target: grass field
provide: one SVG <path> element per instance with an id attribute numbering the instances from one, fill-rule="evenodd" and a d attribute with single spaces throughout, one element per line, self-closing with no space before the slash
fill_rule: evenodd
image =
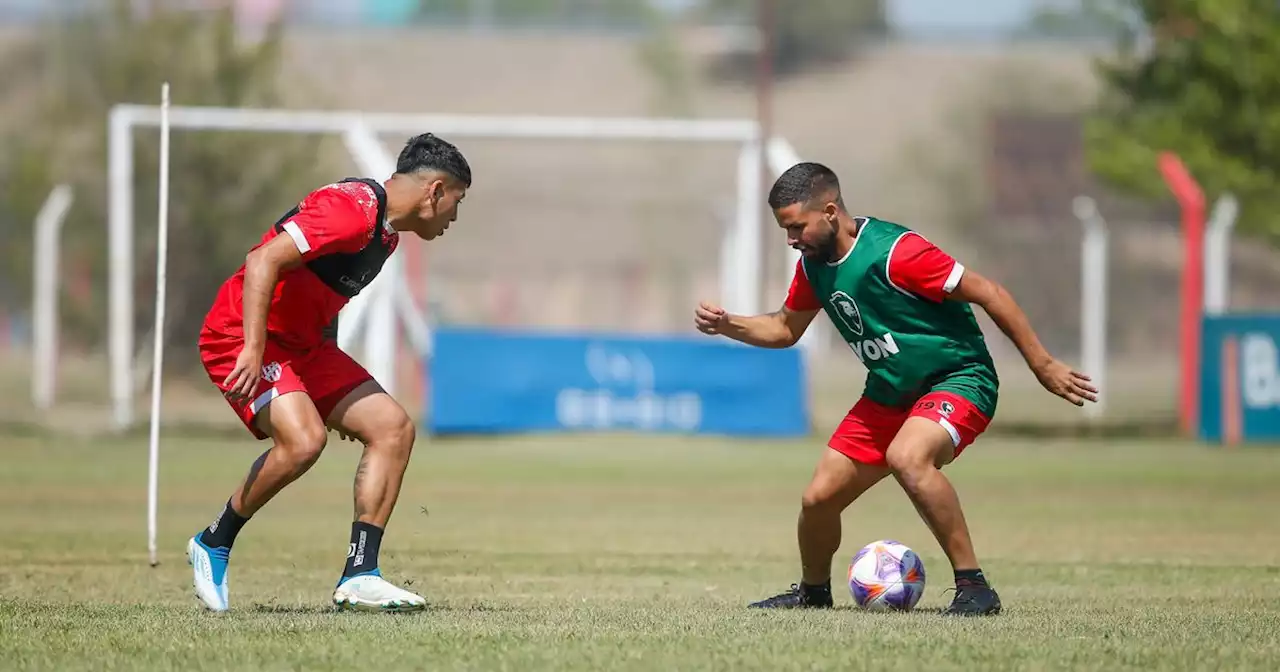
<path id="1" fill-rule="evenodd" d="M 836 580 L 857 547 L 876 538 L 898 538 L 923 553 L 930 582 L 918 613 L 878 615 L 853 611 L 846 588 L 837 590 L 838 609 L 823 613 L 746 611 L 744 604 L 782 589 L 797 578 L 793 517 L 821 442 L 773 443 L 612 436 L 440 441 L 421 444 L 382 552 L 384 570 L 427 596 L 434 606 L 424 615 L 333 614 L 327 602 L 346 550 L 355 447 L 335 442 L 314 470 L 265 510 L 242 533 L 231 567 L 232 613 L 214 616 L 197 609 L 182 551 L 186 537 L 209 522 L 260 446 L 246 440 L 166 438 L 162 465 L 161 566 L 147 567 L 145 540 L 146 440 L 82 441 L 34 437 L 0 440 L 0 647 L 7 670 L 637 669 L 655 670 L 1060 669 L 1276 670 L 1280 656 L 1280 450 L 1219 451 L 1178 443 L 983 440 L 949 471 L 965 502 L 985 569 L 1004 597 L 1005 613 L 993 619 L 951 620 L 936 613 L 948 603 L 949 570 L 936 545 L 896 485 L 887 482 L 847 512 Z"/>

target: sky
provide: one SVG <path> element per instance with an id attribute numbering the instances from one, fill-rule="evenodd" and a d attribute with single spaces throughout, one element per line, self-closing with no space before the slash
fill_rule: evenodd
<path id="1" fill-rule="evenodd" d="M 1003 29 L 1017 26 L 1029 15 L 1032 9 L 1043 4 L 1043 0 L 888 0 L 888 7 L 890 24 L 905 30 L 942 28 L 955 29 Z"/>
<path id="2" fill-rule="evenodd" d="M 891 25 L 904 31 L 951 30 L 998 31 L 1014 27 L 1022 23 L 1034 7 L 1044 4 L 1047 0 L 887 0 Z M 0 14 L 25 11 L 30 13 L 49 0 L 0 0 Z M 282 0 L 236 0 L 240 5 L 278 5 Z M 658 5 L 679 6 L 688 4 L 691 0 L 653 0 Z M 377 0 L 390 5 L 412 4 L 411 0 Z M 293 0 L 303 5 L 314 5 L 317 0 Z M 805 0 L 782 0 L 782 2 L 801 2 Z M 343 0 L 331 0 L 336 3 Z"/>
<path id="3" fill-rule="evenodd" d="M 1020 26 L 1036 7 L 1048 4 L 1069 4 L 1071 0 L 887 0 L 890 23 L 896 28 L 908 31 L 919 30 L 944 30 L 1001 31 Z M 656 6 L 677 9 L 684 9 L 693 4 L 696 0 L 651 0 Z M 779 4 L 787 2 L 801 2 L 805 0 L 779 0 Z"/>

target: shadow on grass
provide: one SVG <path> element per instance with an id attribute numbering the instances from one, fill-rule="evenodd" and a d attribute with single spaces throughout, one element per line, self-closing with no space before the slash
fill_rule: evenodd
<path id="1" fill-rule="evenodd" d="M 454 614 L 471 613 L 507 613 L 519 611 L 519 608 L 512 606 L 500 606 L 480 603 L 466 604 L 449 604 L 429 603 L 423 611 L 415 612 L 396 612 L 392 611 L 382 612 L 342 610 L 330 605 L 308 605 L 300 604 L 290 605 L 257 603 L 248 610 L 256 614 L 302 616 L 315 616 L 353 614 L 370 615 L 383 614 L 391 616 L 407 617 L 435 613 L 450 613 Z"/>

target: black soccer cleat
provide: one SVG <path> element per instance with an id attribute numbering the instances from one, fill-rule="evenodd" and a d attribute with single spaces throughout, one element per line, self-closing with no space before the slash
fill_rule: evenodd
<path id="1" fill-rule="evenodd" d="M 947 609 L 943 611 L 943 615 L 954 616 L 989 616 L 999 614 L 1002 608 L 1000 599 L 995 590 L 985 583 L 972 583 L 960 581 L 957 585 L 952 603 Z"/>
<path id="2" fill-rule="evenodd" d="M 812 586 L 801 583 L 792 585 L 788 591 L 760 601 L 750 604 L 748 608 L 779 609 L 818 608 L 830 608 L 834 605 L 829 583 L 824 585 Z"/>

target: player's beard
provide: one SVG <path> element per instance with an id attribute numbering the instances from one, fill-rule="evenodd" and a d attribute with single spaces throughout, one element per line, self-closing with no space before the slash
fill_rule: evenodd
<path id="1" fill-rule="evenodd" d="M 836 244 L 837 236 L 837 225 L 833 223 L 829 223 L 829 229 L 827 234 L 813 246 L 814 252 L 814 256 L 827 262 L 837 261 L 837 248 Z"/>

